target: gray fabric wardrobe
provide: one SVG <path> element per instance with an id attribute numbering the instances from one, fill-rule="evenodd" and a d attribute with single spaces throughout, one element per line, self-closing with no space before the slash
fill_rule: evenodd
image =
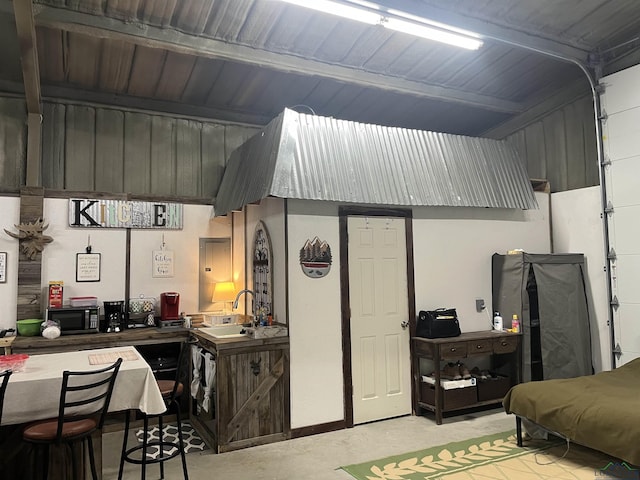
<path id="1" fill-rule="evenodd" d="M 521 324 L 523 352 L 523 381 L 573 377 L 593 374 L 592 364 L 590 326 L 584 276 L 584 254 L 539 254 L 517 253 L 510 255 L 494 254 L 492 258 L 492 291 L 493 309 L 502 315 L 505 328 L 511 328 L 512 314 L 517 314 Z"/>

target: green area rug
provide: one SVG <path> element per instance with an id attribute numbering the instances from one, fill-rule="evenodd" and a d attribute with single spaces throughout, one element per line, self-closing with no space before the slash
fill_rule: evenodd
<path id="1" fill-rule="evenodd" d="M 527 440 L 523 448 L 517 447 L 515 430 L 502 433 L 475 438 L 418 451 L 388 457 L 374 461 L 340 467 L 358 480 L 426 480 L 430 479 L 463 480 L 507 480 L 552 479 L 557 480 L 568 479 L 601 480 L 609 478 L 630 479 L 640 479 L 639 471 L 607 455 L 571 443 L 568 453 L 565 441 L 537 441 Z"/>

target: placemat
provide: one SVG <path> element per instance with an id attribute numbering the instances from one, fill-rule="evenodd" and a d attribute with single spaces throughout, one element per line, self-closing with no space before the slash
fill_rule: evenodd
<path id="1" fill-rule="evenodd" d="M 113 363 L 119 358 L 123 358 L 123 361 L 134 360 L 138 360 L 139 358 L 136 352 L 131 350 L 126 350 L 122 351 L 116 351 L 104 353 L 89 354 L 89 363 L 92 365 L 108 364 Z"/>

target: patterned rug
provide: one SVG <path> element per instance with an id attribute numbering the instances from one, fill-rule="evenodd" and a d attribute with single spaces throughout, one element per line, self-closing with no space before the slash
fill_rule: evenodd
<path id="1" fill-rule="evenodd" d="M 206 449 L 206 445 L 202 439 L 193 428 L 187 420 L 182 422 L 183 441 L 185 445 L 185 452 L 190 453 L 196 451 L 202 451 Z M 163 426 L 165 441 L 172 442 L 178 442 L 178 432 L 177 425 L 172 423 Z M 155 441 L 159 440 L 159 428 L 156 426 L 149 430 L 148 437 L 148 441 Z M 148 447 L 147 454 L 149 458 L 157 458 L 159 451 L 159 446 Z M 140 444 L 142 444 L 143 436 L 143 429 L 136 430 L 136 436 Z M 178 449 L 165 447 L 165 455 L 171 454 Z"/>
<path id="2" fill-rule="evenodd" d="M 527 480 L 531 479 L 568 480 L 640 479 L 640 470 L 607 455 L 571 443 L 567 451 L 567 443 L 559 439 L 556 441 L 526 440 L 523 448 L 517 447 L 515 432 L 509 431 L 498 434 L 481 437 L 405 454 L 393 456 L 366 463 L 340 467 L 358 480 L 426 480 L 430 479 L 453 480 Z"/>

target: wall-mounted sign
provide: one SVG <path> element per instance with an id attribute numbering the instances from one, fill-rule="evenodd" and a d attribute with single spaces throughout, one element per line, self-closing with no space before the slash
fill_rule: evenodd
<path id="1" fill-rule="evenodd" d="M 100 281 L 100 269 L 101 253 L 78 253 L 76 256 L 76 282 L 96 282 Z"/>
<path id="2" fill-rule="evenodd" d="M 153 256 L 152 261 L 152 277 L 173 277 L 174 273 L 174 262 L 173 251 L 167 250 L 157 250 L 152 252 Z"/>
<path id="3" fill-rule="evenodd" d="M 73 227 L 157 229 L 183 229 L 183 205 L 177 203 L 92 199 L 69 199 L 69 226 Z"/>
<path id="4" fill-rule="evenodd" d="M 307 240 L 300 251 L 300 264 L 303 271 L 309 278 L 320 278 L 326 276 L 330 270 L 332 261 L 331 250 L 327 242 L 320 240 L 317 236 L 312 240 Z"/>

